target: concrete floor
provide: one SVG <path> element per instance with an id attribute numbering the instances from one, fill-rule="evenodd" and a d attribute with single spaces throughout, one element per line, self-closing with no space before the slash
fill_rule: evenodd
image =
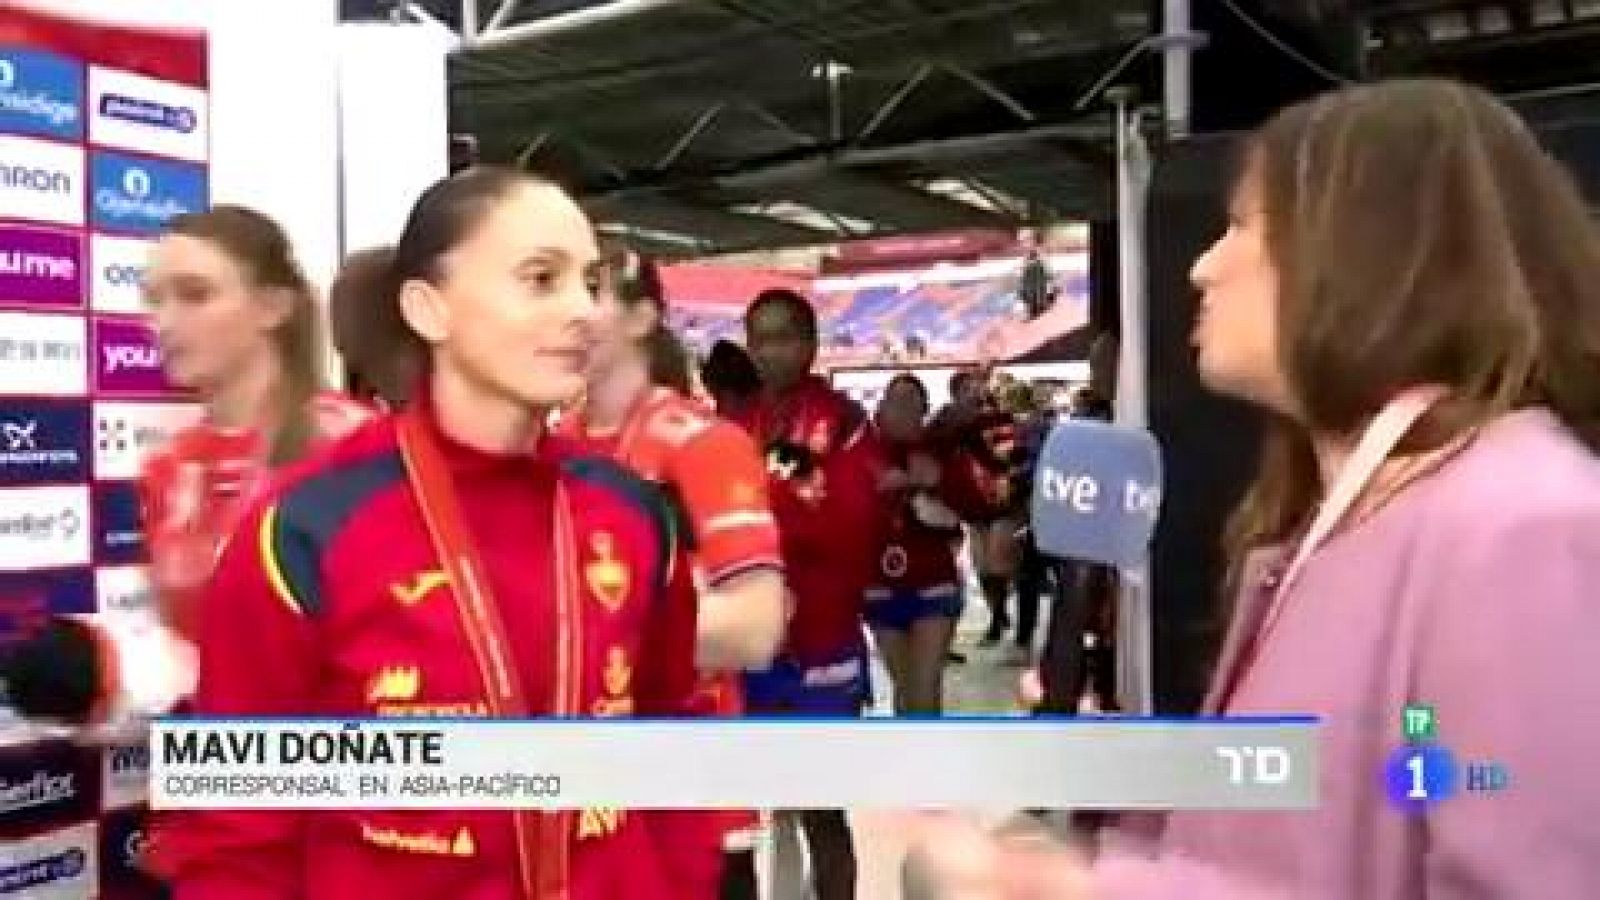
<path id="1" fill-rule="evenodd" d="M 958 630 L 955 649 L 967 655 L 965 664 L 953 664 L 947 669 L 945 687 L 947 708 L 955 712 L 993 714 L 1021 713 L 1015 698 L 1017 679 L 1022 669 L 1008 647 L 980 647 L 977 642 L 988 622 L 988 613 L 974 589 Z M 859 867 L 857 900 L 901 900 L 900 872 L 908 841 L 904 815 L 891 812 L 852 812 Z M 794 876 L 780 876 L 776 881 L 787 886 L 786 890 L 774 889 L 769 852 L 762 852 L 763 900 L 809 900 L 810 892 L 794 887 Z M 888 715 L 888 697 L 880 691 L 872 715 Z M 1012 813 L 1008 810 L 981 810 L 983 817 L 998 822 Z M 886 684 L 886 675 L 879 666 L 874 670 L 875 685 Z"/>

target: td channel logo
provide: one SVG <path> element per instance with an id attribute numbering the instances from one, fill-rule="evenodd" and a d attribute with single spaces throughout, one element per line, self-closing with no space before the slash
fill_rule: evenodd
<path id="1" fill-rule="evenodd" d="M 80 139 L 83 132 L 82 110 L 85 88 L 81 66 L 68 59 L 48 52 L 11 46 L 0 48 L 0 131 L 70 140 Z"/>
<path id="2" fill-rule="evenodd" d="M 98 228 L 137 235 L 155 236 L 176 216 L 205 208 L 208 189 L 205 171 L 199 166 L 165 160 L 143 159 L 111 153 L 95 153 L 91 159 L 92 223 Z"/>

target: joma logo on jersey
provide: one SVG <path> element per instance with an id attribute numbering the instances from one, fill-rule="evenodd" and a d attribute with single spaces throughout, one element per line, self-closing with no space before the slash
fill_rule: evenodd
<path id="1" fill-rule="evenodd" d="M 444 572 L 435 570 L 418 573 L 408 583 L 395 583 L 390 586 L 391 596 L 401 605 L 407 607 L 417 606 L 435 591 L 448 585 L 450 580 Z"/>

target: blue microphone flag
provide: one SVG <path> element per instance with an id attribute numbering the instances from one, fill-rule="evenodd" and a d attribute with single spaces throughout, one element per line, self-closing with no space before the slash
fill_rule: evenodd
<path id="1" fill-rule="evenodd" d="M 1157 442 L 1147 430 L 1089 420 L 1068 419 L 1056 424 L 1042 448 L 1036 471 L 1032 501 L 1032 528 L 1039 551 L 1048 556 L 1075 559 L 1129 569 L 1145 562 L 1159 510 L 1162 485 L 1160 452 Z"/>

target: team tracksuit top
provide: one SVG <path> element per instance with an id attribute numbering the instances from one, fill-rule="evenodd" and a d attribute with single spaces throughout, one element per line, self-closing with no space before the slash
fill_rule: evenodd
<path id="1" fill-rule="evenodd" d="M 607 459 L 565 454 L 551 441 L 532 454 L 495 456 L 458 444 L 435 428 L 425 396 L 412 412 L 381 418 L 289 473 L 243 519 L 208 588 L 200 621 L 200 675 L 193 708 L 201 716 L 487 716 L 491 697 L 470 638 L 503 647 L 533 716 L 677 715 L 686 708 L 694 687 L 694 585 L 676 530 L 657 492 Z M 710 900 L 671 879 L 662 861 L 678 851 L 674 836 L 648 813 L 604 810 L 547 814 L 533 812 L 356 810 L 316 812 L 187 812 L 170 814 L 153 847 L 159 869 L 173 880 L 177 900 L 272 900 L 363 897 L 405 900 Z M 484 622 L 455 593 L 427 528 L 400 447 L 400 418 L 410 414 L 425 420 L 460 500 L 465 528 L 476 541 L 503 628 Z"/>

